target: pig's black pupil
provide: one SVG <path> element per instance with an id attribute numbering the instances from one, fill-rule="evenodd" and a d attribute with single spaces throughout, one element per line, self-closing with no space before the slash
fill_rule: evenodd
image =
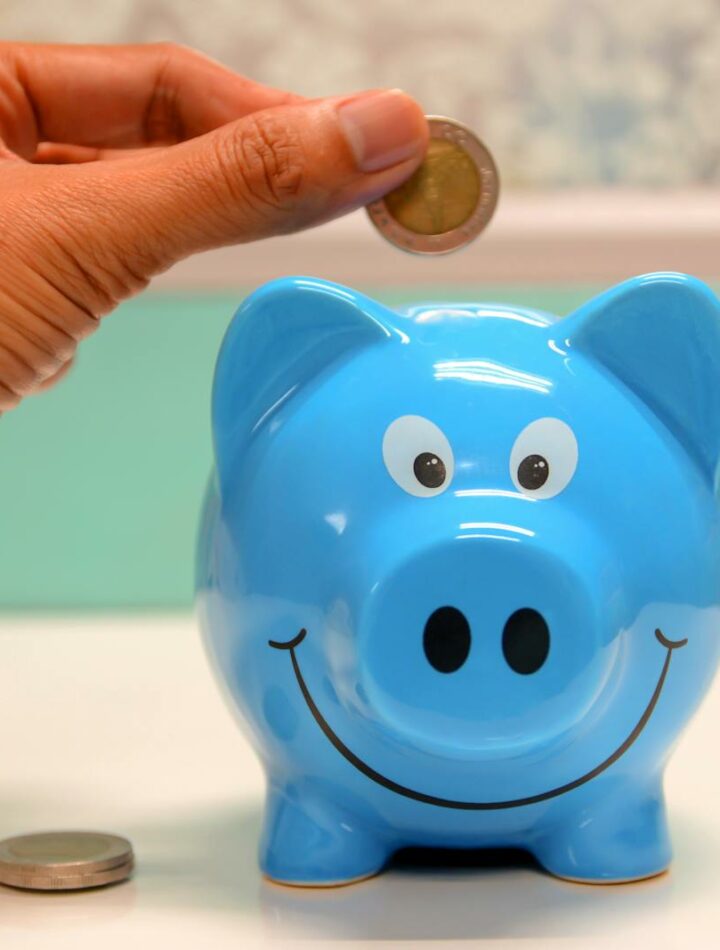
<path id="1" fill-rule="evenodd" d="M 521 486 L 527 490 L 536 490 L 542 487 L 546 482 L 549 476 L 549 465 L 546 459 L 542 455 L 532 454 L 523 459 L 518 468 L 517 477 Z"/>
<path id="2" fill-rule="evenodd" d="M 446 469 L 442 460 L 437 456 L 431 453 L 426 452 L 419 455 L 415 458 L 413 469 L 416 478 L 424 487 L 432 489 L 440 487 L 444 483 L 446 476 Z"/>

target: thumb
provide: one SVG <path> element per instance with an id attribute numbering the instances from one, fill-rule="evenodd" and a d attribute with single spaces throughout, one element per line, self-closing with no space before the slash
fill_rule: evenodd
<path id="1" fill-rule="evenodd" d="M 191 253 L 227 244 L 244 242 L 308 227 L 370 202 L 405 180 L 420 163 L 427 147 L 428 127 L 421 109 L 413 99 L 398 90 L 369 92 L 345 99 L 327 99 L 276 107 L 255 113 L 188 142 L 120 162 L 98 163 L 80 168 L 94 177 L 104 209 L 104 241 L 109 252 L 132 257 L 130 269 L 149 277 Z"/>

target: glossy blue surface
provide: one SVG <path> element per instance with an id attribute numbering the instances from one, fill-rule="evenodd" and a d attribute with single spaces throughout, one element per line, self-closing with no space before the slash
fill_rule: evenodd
<path id="1" fill-rule="evenodd" d="M 633 880 L 661 872 L 671 860 L 661 779 L 670 750 L 710 684 L 720 653 L 720 523 L 716 488 L 720 443 L 720 303 L 705 285 L 681 274 L 654 274 L 628 281 L 565 318 L 497 305 L 427 304 L 398 314 L 351 290 L 304 277 L 268 283 L 245 301 L 232 322 L 219 357 L 212 403 L 217 468 L 208 490 L 198 549 L 198 599 L 207 645 L 216 669 L 267 770 L 268 796 L 260 859 L 265 874 L 293 884 L 335 884 L 373 874 L 402 846 L 523 846 L 555 875 L 593 881 Z"/>

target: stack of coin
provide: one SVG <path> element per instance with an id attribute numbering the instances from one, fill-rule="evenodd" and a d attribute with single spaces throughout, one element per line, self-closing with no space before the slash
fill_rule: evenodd
<path id="1" fill-rule="evenodd" d="M 367 207 L 369 217 L 380 233 L 392 243 L 406 251 L 419 254 L 443 254 L 463 247 L 480 235 L 492 217 L 498 200 L 499 188 L 498 172 L 490 152 L 474 133 L 457 121 L 437 116 L 427 116 L 430 139 L 424 162 L 406 182 Z"/>
<path id="2" fill-rule="evenodd" d="M 134 859 L 131 843 L 124 838 L 110 834 L 87 832 L 49 832 L 13 837 L 0 842 L 0 883 L 17 888 L 54 891 L 93 888 L 125 880 L 133 871 Z"/>

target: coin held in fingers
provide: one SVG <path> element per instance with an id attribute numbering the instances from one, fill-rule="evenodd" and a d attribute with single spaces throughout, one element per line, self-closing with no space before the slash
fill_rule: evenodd
<path id="1" fill-rule="evenodd" d="M 74 890 L 96 887 L 125 880 L 132 872 L 134 865 L 133 851 L 130 842 L 119 836 L 104 833 L 72 832 L 48 832 L 17 836 L 0 842 L 0 884 L 24 889 L 43 890 Z"/>
<path id="2" fill-rule="evenodd" d="M 381 234 L 392 243 L 409 252 L 421 254 L 443 254 L 467 245 L 481 233 L 492 218 L 499 195 L 499 175 L 490 152 L 471 130 L 454 120 L 437 116 L 427 116 L 430 138 L 427 152 L 422 164 L 406 182 L 367 207 L 368 216 Z"/>

